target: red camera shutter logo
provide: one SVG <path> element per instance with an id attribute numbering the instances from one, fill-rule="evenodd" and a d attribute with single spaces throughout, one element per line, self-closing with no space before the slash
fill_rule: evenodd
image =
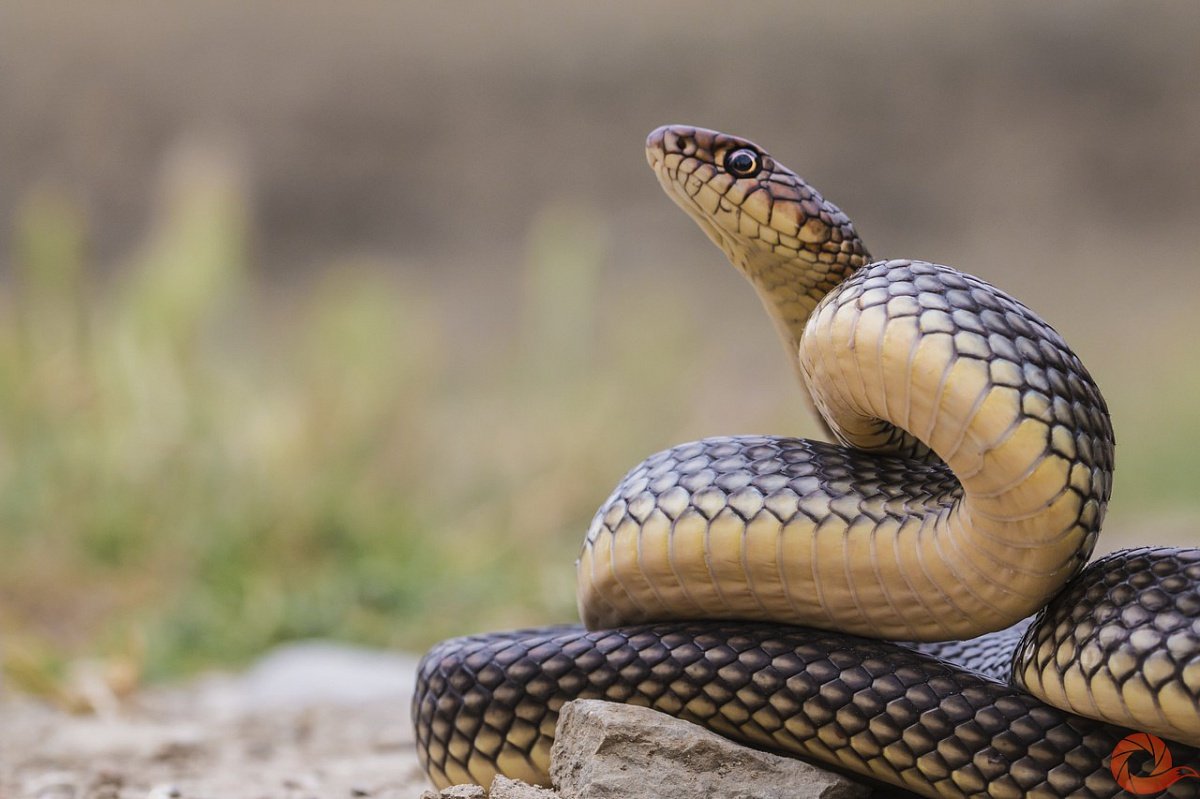
<path id="1" fill-rule="evenodd" d="M 1144 795 L 1160 793 L 1179 780 L 1190 777 L 1200 779 L 1200 774 L 1194 768 L 1173 766 L 1171 755 L 1166 745 L 1160 738 L 1148 733 L 1135 733 L 1121 740 L 1112 751 L 1110 769 L 1118 785 L 1130 793 Z M 1145 753 L 1150 756 L 1153 766 L 1150 774 L 1146 776 L 1131 774 L 1129 760 L 1137 753 Z"/>

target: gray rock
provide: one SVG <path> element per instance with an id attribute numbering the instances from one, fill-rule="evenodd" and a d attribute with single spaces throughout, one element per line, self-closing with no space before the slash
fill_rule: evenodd
<path id="1" fill-rule="evenodd" d="M 510 779 L 501 775 L 496 775 L 491 784 L 488 795 L 490 799 L 559 799 L 559 795 L 548 789 L 530 785 L 522 781 Z"/>
<path id="2" fill-rule="evenodd" d="M 578 700 L 562 706 L 551 754 L 551 778 L 562 799 L 627 799 L 638 796 L 660 799 L 852 799 L 868 796 L 870 790 L 841 776 L 798 761 L 744 747 L 695 725 L 649 709 L 594 700 Z"/>

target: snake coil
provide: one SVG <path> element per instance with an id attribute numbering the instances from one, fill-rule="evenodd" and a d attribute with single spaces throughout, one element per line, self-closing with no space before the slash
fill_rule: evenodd
<path id="1" fill-rule="evenodd" d="M 646 155 L 662 186 L 755 287 L 828 430 L 839 445 L 763 435 L 706 439 L 655 454 L 627 474 L 595 516 L 577 564 L 580 614 L 586 626 L 487 634 L 442 642 L 422 659 L 413 709 L 420 759 L 436 785 L 488 781 L 496 773 L 545 784 L 558 709 L 573 698 L 599 698 L 651 706 L 757 747 L 804 757 L 927 796 L 1114 797 L 1132 783 L 1130 735 L 1164 736 L 1178 763 L 1200 761 L 1200 550 L 1146 548 L 1112 553 L 1087 567 L 1112 489 L 1113 439 L 1107 408 L 1088 372 L 1058 334 L 1024 305 L 980 279 L 941 265 L 903 260 L 873 262 L 847 216 L 752 141 L 697 128 L 669 125 L 650 134 Z M 1164 785 L 1169 795 L 1194 795 L 1195 782 Z"/>

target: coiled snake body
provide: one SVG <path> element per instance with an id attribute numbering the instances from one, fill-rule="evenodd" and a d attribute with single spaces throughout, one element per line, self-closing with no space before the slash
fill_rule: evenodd
<path id="1" fill-rule="evenodd" d="M 1057 333 L 1025 306 L 981 280 L 935 263 L 872 261 L 847 216 L 768 154 L 744 138 L 675 125 L 650 134 L 646 154 L 663 187 L 754 285 L 837 445 L 779 437 L 726 437 L 691 443 L 652 456 L 630 472 L 596 514 L 578 562 L 579 609 L 585 626 L 486 634 L 441 643 L 422 660 L 413 709 L 420 760 L 438 786 L 467 781 L 487 784 L 494 773 L 545 783 L 558 708 L 573 698 L 600 698 L 652 706 L 754 746 L 815 760 L 928 796 L 1113 796 L 1122 793 L 1109 766 L 1114 747 L 1135 729 L 1169 738 L 1175 762 L 1198 764 L 1200 739 L 1200 550 L 1149 548 L 1114 553 L 1086 567 L 1110 496 L 1114 443 L 1107 408 L 1089 374 Z M 904 645 L 876 639 L 929 642 L 965 639 L 1010 628 L 966 643 Z M 1172 795 L 1193 795 L 1199 782 L 1178 782 Z"/>

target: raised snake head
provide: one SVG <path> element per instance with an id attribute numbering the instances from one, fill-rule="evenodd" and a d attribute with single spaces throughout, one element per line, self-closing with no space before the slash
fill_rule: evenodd
<path id="1" fill-rule="evenodd" d="M 667 194 L 689 215 L 755 287 L 793 359 L 807 319 L 819 300 L 852 272 L 871 260 L 849 217 L 798 176 L 751 140 L 692 126 L 668 125 L 653 130 L 646 142 L 647 159 Z"/>

